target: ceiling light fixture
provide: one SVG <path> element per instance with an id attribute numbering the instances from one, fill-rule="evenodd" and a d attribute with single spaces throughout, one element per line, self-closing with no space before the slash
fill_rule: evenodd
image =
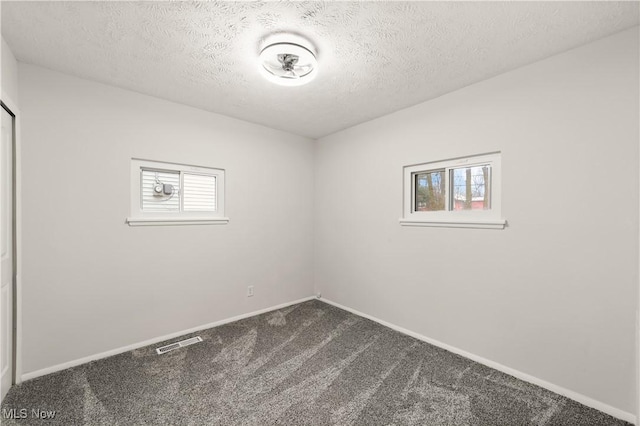
<path id="1" fill-rule="evenodd" d="M 316 76 L 318 63 L 317 62 L 315 51 L 311 45 L 307 40 L 297 36 L 289 35 L 281 35 L 276 38 L 272 37 L 272 39 L 266 43 L 260 54 L 260 71 L 267 79 L 277 84 L 287 86 L 297 86 L 305 84 L 311 81 Z"/>

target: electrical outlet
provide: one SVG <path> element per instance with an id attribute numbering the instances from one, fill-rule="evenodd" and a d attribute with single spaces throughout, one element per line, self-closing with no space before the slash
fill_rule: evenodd
<path id="1" fill-rule="evenodd" d="M 254 286 L 248 286 L 247 291 L 247 297 L 252 297 L 254 294 Z"/>

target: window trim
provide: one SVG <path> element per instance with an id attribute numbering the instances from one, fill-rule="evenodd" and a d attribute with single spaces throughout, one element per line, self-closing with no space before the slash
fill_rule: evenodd
<path id="1" fill-rule="evenodd" d="M 226 224 L 230 221 L 225 215 L 225 169 L 189 165 L 177 163 L 148 160 L 136 158 L 132 158 L 130 172 L 130 215 L 125 222 L 130 226 L 152 226 L 185 225 Z M 216 212 L 191 211 L 167 212 L 143 212 L 141 202 L 141 194 L 140 173 L 143 168 L 176 172 L 180 172 L 180 182 L 183 178 L 182 173 L 213 175 L 216 177 Z M 181 210 L 183 201 L 181 198 L 180 202 Z"/>
<path id="2" fill-rule="evenodd" d="M 501 217 L 501 152 L 496 152 L 489 153 L 410 165 L 403 167 L 403 217 L 399 219 L 400 225 L 408 226 L 448 227 L 492 229 L 504 229 L 507 221 Z M 491 210 L 451 210 L 451 201 L 449 177 L 451 169 L 489 164 L 491 168 L 491 191 L 490 195 L 491 203 Z M 445 210 L 439 211 L 428 211 L 418 212 L 414 210 L 415 196 L 415 174 L 426 173 L 444 169 L 448 196 L 445 201 Z"/>

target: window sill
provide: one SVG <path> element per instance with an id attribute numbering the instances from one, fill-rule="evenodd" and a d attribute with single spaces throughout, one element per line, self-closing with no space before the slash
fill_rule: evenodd
<path id="1" fill-rule="evenodd" d="M 218 218 L 127 218 L 126 223 L 130 226 L 163 226 L 186 225 L 221 225 L 229 223 L 229 218 L 223 217 Z"/>
<path id="2" fill-rule="evenodd" d="M 506 220 L 423 220 L 401 218 L 399 221 L 401 226 L 412 226 L 435 227 L 462 228 L 489 229 L 504 229 L 506 225 Z"/>

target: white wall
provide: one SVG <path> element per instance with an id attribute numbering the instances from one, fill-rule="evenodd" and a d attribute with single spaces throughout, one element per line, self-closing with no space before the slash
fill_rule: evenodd
<path id="1" fill-rule="evenodd" d="M 325 298 L 608 404 L 629 413 L 635 413 L 634 321 L 638 278 L 638 74 L 638 27 L 319 140 L 316 147 L 315 285 Z M 503 190 L 503 214 L 510 224 L 504 231 L 402 227 L 397 222 L 402 213 L 402 166 L 498 150 L 502 152 Z"/>
<path id="2" fill-rule="evenodd" d="M 1 67 L 0 79 L 1 93 L 9 97 L 12 102 L 18 103 L 18 81 L 17 72 L 18 64 L 11 50 L 3 38 L 1 41 L 0 55 Z"/>
<path id="3" fill-rule="evenodd" d="M 23 203 L 23 373 L 27 373 L 171 333 L 312 295 L 312 233 L 313 141 L 252 124 L 20 63 L 19 78 L 22 117 Z M 130 161 L 132 157 L 222 168 L 226 169 L 226 212 L 231 222 L 227 225 L 151 227 L 129 227 L 124 222 L 129 213 L 130 187 Z M 246 286 L 255 285 L 255 297 L 246 298 Z"/>

